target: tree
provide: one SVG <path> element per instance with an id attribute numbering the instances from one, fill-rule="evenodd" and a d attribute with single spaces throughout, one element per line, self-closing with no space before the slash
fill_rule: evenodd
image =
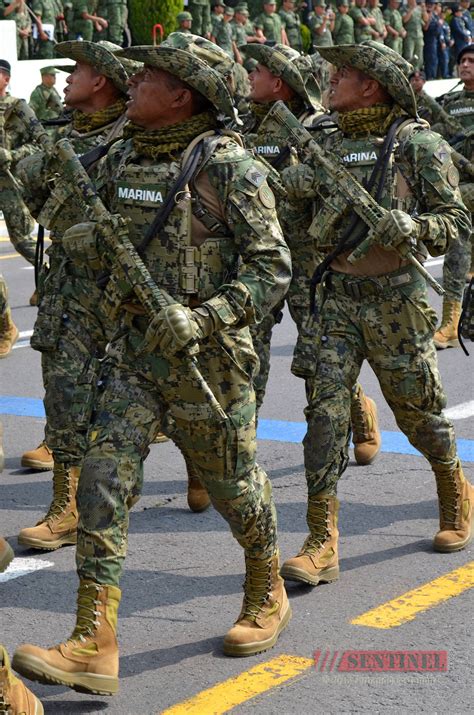
<path id="1" fill-rule="evenodd" d="M 183 10 L 183 0 L 134 0 L 128 4 L 129 10 L 128 22 L 132 37 L 132 43 L 136 45 L 148 45 L 152 44 L 152 29 L 155 23 L 162 24 L 165 36 L 176 29 L 177 25 L 176 20 L 176 15 Z"/>

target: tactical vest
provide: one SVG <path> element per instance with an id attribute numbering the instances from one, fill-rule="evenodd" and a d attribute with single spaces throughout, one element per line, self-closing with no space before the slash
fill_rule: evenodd
<path id="1" fill-rule="evenodd" d="M 163 288 L 178 301 L 186 305 L 200 303 L 214 295 L 217 289 L 236 276 L 238 258 L 234 240 L 228 228 L 206 210 L 191 184 L 190 191 L 184 191 L 175 198 L 175 205 L 170 214 L 163 229 L 151 240 L 146 248 L 145 259 L 148 269 L 156 283 Z M 114 178 L 114 195 L 111 199 L 111 211 L 130 219 L 129 234 L 131 241 L 138 247 L 176 180 L 181 172 L 181 163 L 176 161 L 151 164 L 149 160 L 142 159 L 140 163 L 136 163 L 131 149 L 124 152 Z M 198 245 L 191 235 L 191 216 L 198 211 L 198 219 L 208 230 L 210 235 Z"/>
<path id="2" fill-rule="evenodd" d="M 443 106 L 446 112 L 460 123 L 464 129 L 468 129 L 472 130 L 474 123 L 474 92 L 469 92 L 463 91 L 446 98 Z"/>
<path id="3" fill-rule="evenodd" d="M 7 149 L 11 148 L 10 142 L 8 140 L 8 135 L 6 134 L 5 127 L 9 116 L 15 106 L 20 100 L 9 96 L 5 96 L 7 97 L 0 98 L 0 147 Z"/>
<path id="4" fill-rule="evenodd" d="M 352 138 L 344 136 L 341 132 L 335 132 L 326 139 L 325 149 L 342 159 L 345 166 L 361 184 L 365 185 L 371 175 L 380 153 L 383 142 L 383 138 L 372 136 L 360 138 Z M 314 205 L 315 214 L 308 233 L 314 238 L 316 250 L 327 252 L 335 248 L 350 222 L 352 217 L 351 207 L 348 203 L 342 212 L 334 210 L 331 195 L 340 197 L 341 191 L 340 187 L 334 187 L 333 193 L 323 189 L 322 194 Z M 415 206 L 416 201 L 401 173 L 396 158 L 397 148 L 399 144 L 396 139 L 392 154 L 389 159 L 384 184 L 381 193 L 380 205 L 386 209 L 400 209 L 411 214 Z"/>

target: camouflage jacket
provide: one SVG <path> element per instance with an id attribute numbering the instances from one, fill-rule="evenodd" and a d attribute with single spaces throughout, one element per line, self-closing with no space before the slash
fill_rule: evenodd
<path id="1" fill-rule="evenodd" d="M 260 321 L 285 294 L 291 275 L 289 251 L 284 241 L 275 211 L 275 198 L 266 181 L 267 170 L 237 143 L 231 136 L 216 136 L 205 139 L 204 158 L 190 186 L 190 196 L 175 204 L 161 232 L 149 241 L 144 259 L 154 280 L 180 302 L 193 306 L 219 295 L 219 315 L 226 325 L 240 327 Z M 149 226 L 181 171 L 181 159 L 162 158 L 155 162 L 135 153 L 131 139 L 116 142 L 101 163 L 96 180 L 105 204 L 111 211 L 131 219 L 129 233 L 131 241 L 137 246 L 143 239 Z"/>
<path id="2" fill-rule="evenodd" d="M 43 121 L 56 118 L 60 116 L 63 110 L 63 105 L 59 94 L 53 86 L 49 88 L 42 84 L 39 84 L 33 91 L 30 97 L 29 104 L 34 111 L 39 120 Z"/>
<path id="3" fill-rule="evenodd" d="M 17 163 L 23 158 L 32 154 L 37 150 L 33 138 L 24 123 L 17 114 L 17 110 L 21 110 L 21 106 L 27 104 L 24 100 L 7 96 L 5 97 L 0 97 L 0 146 L 10 151 L 12 156 L 12 169 L 15 169 Z M 0 178 L 0 186 L 10 185 L 9 178 Z"/>

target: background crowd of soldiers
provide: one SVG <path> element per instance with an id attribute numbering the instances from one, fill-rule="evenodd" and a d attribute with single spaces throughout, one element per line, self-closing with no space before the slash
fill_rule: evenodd
<path id="1" fill-rule="evenodd" d="M 12 244 L 32 263 L 36 262 L 30 212 L 51 231 L 49 265 L 39 266 L 39 312 L 31 344 L 42 353 L 47 442 L 22 459 L 24 466 L 53 470 L 53 497 L 48 513 L 34 526 L 21 528 L 19 544 L 48 551 L 76 543 L 79 580 L 77 627 L 68 641 L 46 651 L 31 645 L 19 647 L 13 665 L 25 676 L 110 696 L 119 688 L 116 616 L 120 599 L 119 581 L 126 552 L 129 510 L 140 496 L 145 458 L 150 444 L 163 432 L 175 442 L 186 460 L 189 508 L 198 512 L 214 504 L 245 551 L 244 601 L 241 614 L 223 641 L 226 655 L 252 655 L 273 646 L 292 615 L 281 577 L 311 585 L 338 579 L 338 480 L 346 468 L 349 437 L 353 433 L 358 463 L 369 465 L 381 447 L 375 404 L 356 382 L 362 361 L 369 360 L 401 429 L 428 460 L 436 478 L 441 527 L 433 542 L 434 551 L 453 552 L 470 543 L 474 494 L 457 457 L 454 429 L 442 411 L 446 401 L 436 365 L 436 348 L 456 347 L 462 290 L 470 267 L 472 234 L 474 49 L 467 43 L 456 58 L 466 87 L 423 109 L 449 140 L 456 138 L 458 173 L 446 142 L 418 117 L 419 108 L 409 78 L 414 68 L 391 46 L 369 38 L 364 45 L 332 46 L 330 13 L 309 15 L 328 37 L 319 54 L 333 67 L 327 108 L 323 107 L 311 60 L 290 46 L 290 23 L 273 19 L 275 4 L 267 3 L 252 25 L 252 43 L 232 40 L 230 48 L 213 43 L 236 14 L 248 18 L 248 8 L 225 8 L 209 31 L 201 3 L 201 36 L 191 35 L 193 16 L 159 48 L 121 47 L 76 38 L 62 43 L 55 53 L 73 61 L 64 102 L 70 111 L 61 130 L 82 162 L 67 161 L 101 187 L 101 220 L 81 223 L 92 207 L 71 199 L 89 178 L 67 182 L 35 144 L 52 145 L 23 102 L 7 96 L 10 63 L 0 60 L 3 145 L 0 150 L 2 208 Z M 256 460 L 256 419 L 268 377 L 271 334 L 285 300 L 299 331 L 292 371 L 306 382 L 308 432 L 304 442 L 308 535 L 299 553 L 280 566 L 271 484 Z M 316 171 L 312 155 L 300 160 L 289 150 L 287 134 L 264 119 L 280 100 L 291 110 L 299 132 L 307 126 L 336 165 L 346 161 L 359 193 L 365 184 L 378 196 L 374 244 L 355 267 L 341 247 L 367 230 L 363 208 L 348 216 L 346 192 Z M 437 318 L 428 301 L 425 280 L 408 260 L 407 237 L 413 238 L 420 256 L 424 243 L 433 255 L 445 254 L 443 318 L 433 341 Z M 8 357 L 18 336 L 3 280 L 0 284 L 0 358 Z M 317 275 L 324 300 L 326 337 L 316 319 L 308 285 Z M 112 292 L 138 269 L 151 274 L 122 295 Z M 67 643 L 91 641 L 98 650 L 69 655 Z M 41 87 L 52 88 L 55 66 L 44 67 Z M 244 92 L 240 61 L 250 61 L 250 83 Z M 121 243 L 123 265 L 108 254 L 114 241 Z M 189 172 L 182 201 L 173 201 L 185 170 Z M 4 567 L 12 556 L 8 546 L 0 539 L 0 556 Z M 156 229 L 157 207 L 171 193 L 170 212 L 158 207 L 161 229 Z M 197 378 L 188 347 L 199 345 Z M 376 312 L 369 327 L 362 316 L 368 304 Z M 41 88 L 29 100 L 41 114 Z M 167 303 L 159 289 L 165 283 L 174 299 Z M 0 678 L 9 663 L 0 649 Z M 104 266 L 112 273 L 103 294 Z"/>

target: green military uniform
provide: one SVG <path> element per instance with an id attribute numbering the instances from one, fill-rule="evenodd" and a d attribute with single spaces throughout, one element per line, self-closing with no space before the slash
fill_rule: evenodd
<path id="1" fill-rule="evenodd" d="M 335 45 L 346 44 L 350 44 L 354 43 L 354 19 L 348 14 L 341 14 L 340 12 L 336 12 L 335 24 L 333 32 L 333 40 Z M 338 5 L 342 4 L 349 5 L 348 0 L 344 0 L 343 2 L 339 2 Z"/>
<path id="2" fill-rule="evenodd" d="M 245 26 L 233 20 L 231 21 L 232 35 L 237 47 L 242 47 L 247 44 L 247 39 L 248 35 Z M 214 31 L 212 36 L 216 36 Z"/>
<path id="3" fill-rule="evenodd" d="M 29 45 L 29 41 L 28 37 L 21 37 L 19 33 L 20 30 L 31 30 L 32 26 L 31 19 L 26 7 L 23 6 L 14 10 L 7 16 L 2 19 L 11 20 L 15 22 L 16 26 L 17 56 L 19 60 L 29 59 L 30 55 Z"/>
<path id="4" fill-rule="evenodd" d="M 34 0 L 32 6 L 33 11 L 41 20 L 43 26 L 46 24 L 53 26 L 55 33 L 57 25 L 56 17 L 60 11 L 56 0 Z M 43 59 L 47 58 L 49 59 L 54 57 L 54 40 L 43 40 L 38 37 L 37 44 L 36 56 Z"/>
<path id="5" fill-rule="evenodd" d="M 424 45 L 423 26 L 424 25 L 421 8 L 418 6 L 413 9 L 412 14 L 409 20 L 404 24 L 407 34 L 403 41 L 403 57 L 416 69 L 420 69 L 423 65 L 423 49 Z"/>
<path id="6" fill-rule="evenodd" d="M 233 48 L 233 28 L 231 22 L 222 20 L 222 22 L 218 23 L 216 26 L 215 43 L 225 51 L 232 59 L 234 55 Z M 234 13 L 233 8 L 226 8 L 226 14 L 233 15 Z"/>
<path id="7" fill-rule="evenodd" d="M 127 0 L 106 0 L 106 13 L 105 18 L 108 21 L 107 36 L 108 41 L 121 46 L 123 42 L 123 38 L 127 17 Z M 99 16 L 103 16 L 99 11 Z"/>
<path id="8" fill-rule="evenodd" d="M 313 387 L 306 413 L 308 429 L 303 443 L 309 500 L 308 519 L 310 535 L 300 555 L 311 554 L 316 563 L 324 542 L 336 549 L 337 525 L 328 539 L 323 506 L 333 503 L 338 480 L 347 466 L 350 431 L 350 397 L 363 361 L 367 360 L 376 374 L 385 398 L 395 416 L 398 425 L 412 443 L 428 460 L 435 474 L 441 503 L 448 491 L 453 495 L 460 470 L 453 427 L 443 413 L 446 402 L 438 371 L 433 341 L 436 316 L 428 300 L 425 280 L 384 241 L 388 231 L 387 214 L 380 227 L 380 243 L 373 243 L 365 257 L 354 266 L 347 261 L 349 249 L 333 257 L 328 271 L 324 274 L 314 320 Z M 409 214 L 415 210 L 418 235 L 433 255 L 441 255 L 456 235 L 464 242 L 468 239 L 470 223 L 458 189 L 458 178 L 445 141 L 416 120 L 416 103 L 408 79 L 410 66 L 385 46 L 370 41 L 363 46 L 324 48 L 321 53 L 331 64 L 356 68 L 380 82 L 392 96 L 395 104 L 339 113 L 339 130 L 326 138 L 322 144 L 330 154 L 341 159 L 352 174 L 361 182 L 367 182 L 379 155 L 388 127 L 398 119 L 397 140 L 381 187 L 375 186 L 382 206 L 388 210 L 401 209 Z M 306 174 L 304 187 L 295 195 L 292 170 L 288 168 L 283 177 L 289 191 L 301 200 L 293 220 L 306 223 L 315 251 L 331 252 L 344 235 L 349 243 L 354 237 L 354 228 L 349 228 L 351 219 L 343 208 L 332 230 L 327 231 L 331 203 L 328 190 L 317 184 L 310 168 Z M 312 204 L 303 198 L 312 194 L 316 196 Z M 323 578 L 324 565 L 320 563 L 318 568 Z"/>
<path id="9" fill-rule="evenodd" d="M 385 30 L 385 22 L 384 18 L 383 13 L 379 6 L 369 8 L 369 15 L 375 19 L 376 23 L 372 28 L 377 31 L 380 36 L 377 40 L 379 42 L 383 42 L 383 37 Z"/>
<path id="10" fill-rule="evenodd" d="M 359 18 L 369 18 L 369 11 L 366 7 L 362 8 L 356 6 L 352 6 L 349 12 L 350 17 L 353 19 L 354 24 L 354 28 L 355 42 L 359 44 L 362 42 L 370 40 L 372 36 L 370 30 L 370 26 L 366 25 L 359 25 Z"/>
<path id="11" fill-rule="evenodd" d="M 97 0 L 96 5 L 93 13 L 109 22 L 108 12 L 109 10 L 108 6 L 109 0 Z M 93 41 L 96 42 L 103 41 L 108 39 L 109 31 L 109 27 L 98 30 L 94 25 L 93 34 Z M 75 37 L 72 37 L 68 39 L 75 39 Z M 121 40 L 120 43 L 116 43 L 121 45 Z"/>
<path id="12" fill-rule="evenodd" d="M 302 52 L 303 48 L 301 32 L 301 21 L 297 12 L 280 9 L 279 14 L 286 32 L 287 38 L 290 46 L 297 51 Z"/>
<path id="13" fill-rule="evenodd" d="M 401 14 L 400 14 L 399 10 L 391 8 L 386 8 L 383 14 L 386 24 L 390 26 L 399 33 L 403 31 L 404 27 Z M 385 40 L 385 44 L 400 54 L 403 54 L 403 40 L 402 36 L 394 37 L 389 31 Z"/>
<path id="14" fill-rule="evenodd" d="M 55 87 L 47 87 L 43 84 L 39 84 L 33 91 L 30 97 L 29 104 L 40 121 L 58 118 L 63 113 L 63 106 L 61 98 Z M 45 68 L 53 73 L 57 73 L 54 68 Z"/>
<path id="15" fill-rule="evenodd" d="M 87 41 L 92 41 L 94 33 L 94 25 L 92 21 L 88 19 L 84 19 L 82 16 L 83 13 L 87 13 L 93 15 L 97 12 L 98 0 L 72 0 L 72 7 L 73 11 L 72 22 L 72 28 L 70 28 L 72 35 L 72 39 L 77 39 L 81 38 Z"/>
<path id="16" fill-rule="evenodd" d="M 198 35 L 205 36 L 211 31 L 211 17 L 210 0 L 189 0 L 187 10 L 191 13 L 193 22 L 192 27 L 193 33 Z"/>
<path id="17" fill-rule="evenodd" d="M 284 24 L 282 19 L 278 13 L 268 14 L 264 12 L 254 18 L 253 22 L 255 29 L 261 29 L 268 42 L 281 43 L 282 41 L 282 29 L 284 29 Z"/>
<path id="18" fill-rule="evenodd" d="M 314 31 L 320 28 L 325 20 L 325 17 L 316 15 L 315 13 L 311 13 L 308 20 L 308 25 L 312 33 L 312 42 L 315 47 L 326 46 L 332 46 L 333 41 L 331 32 L 327 23 L 321 35 Z"/>
<path id="19" fill-rule="evenodd" d="M 0 209 L 3 213 L 10 240 L 16 250 L 30 263 L 34 265 L 36 242 L 30 235 L 34 227 L 34 222 L 22 198 L 19 187 L 11 177 L 15 174 L 17 162 L 22 158 L 34 153 L 36 149 L 32 135 L 18 115 L 25 104 L 24 100 L 7 96 L 0 98 Z"/>

